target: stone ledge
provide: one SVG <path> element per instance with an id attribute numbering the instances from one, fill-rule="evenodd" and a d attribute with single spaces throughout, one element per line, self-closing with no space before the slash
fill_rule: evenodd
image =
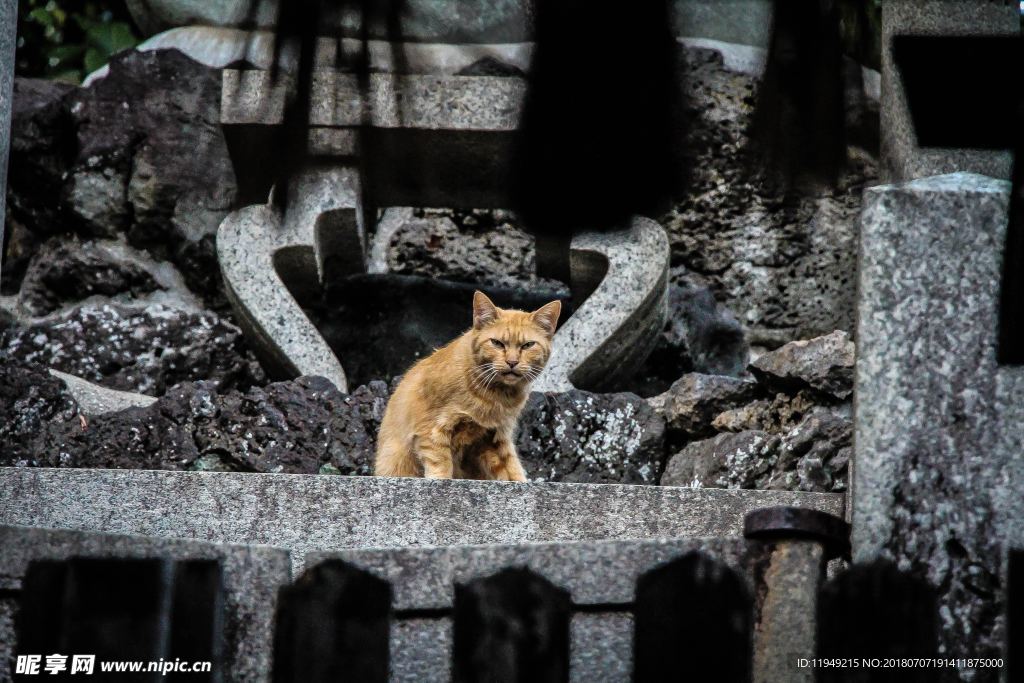
<path id="1" fill-rule="evenodd" d="M 742 538 L 720 539 L 677 539 L 602 541 L 587 542 L 352 550 L 335 553 L 315 553 L 306 557 L 308 565 L 331 558 L 340 558 L 391 582 L 394 591 L 393 606 L 396 612 L 391 631 L 392 681 L 449 680 L 451 673 L 452 619 L 453 585 L 488 576 L 510 566 L 527 567 L 572 594 L 573 610 L 570 627 L 570 681 L 627 681 L 631 678 L 633 642 L 633 602 L 637 578 L 650 569 L 695 550 L 702 552 L 732 568 L 753 589 L 752 567 L 762 555 Z M 817 558 L 813 558 L 809 571 L 817 571 Z"/>
<path id="2" fill-rule="evenodd" d="M 279 474 L 23 468 L 0 468 L 0 523 L 137 534 L 168 538 L 187 538 L 224 543 L 272 545 L 290 550 L 298 567 L 308 552 L 364 547 L 432 546 L 582 540 L 690 537 L 741 538 L 744 515 L 755 508 L 783 505 L 809 507 L 842 516 L 845 496 L 836 494 L 615 485 L 491 482 Z"/>
<path id="3" fill-rule="evenodd" d="M 310 553 L 306 558 L 306 565 L 311 566 L 328 559 L 342 559 L 390 582 L 394 590 L 393 605 L 394 610 L 443 610 L 453 608 L 453 585 L 488 576 L 508 567 L 527 567 L 569 592 L 574 605 L 629 605 L 634 599 L 636 581 L 640 575 L 657 566 L 691 552 L 699 551 L 722 562 L 748 578 L 749 545 L 746 540 L 738 538 L 723 539 L 674 538 L 668 539 L 586 541 L 582 542 L 530 543 L 515 545 L 471 545 L 467 546 L 345 550 L 340 552 Z"/>
<path id="4" fill-rule="evenodd" d="M 273 632 L 273 621 L 278 589 L 291 580 L 288 552 L 277 548 L 210 544 L 196 541 L 0 525 L 0 588 L 6 596 L 19 590 L 29 563 L 34 560 L 63 560 L 75 557 L 97 557 L 195 559 L 216 559 L 222 562 L 225 597 L 226 665 L 230 680 L 269 681 Z M 0 601 L 0 667 L 12 652 L 5 652 L 7 645 L 14 642 L 13 625 L 4 615 L 14 615 L 14 601 L 4 596 Z"/>

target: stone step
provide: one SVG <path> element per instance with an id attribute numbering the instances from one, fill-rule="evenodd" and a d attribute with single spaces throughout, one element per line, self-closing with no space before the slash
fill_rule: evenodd
<path id="1" fill-rule="evenodd" d="M 519 484 L 487 481 L 402 479 L 316 475 L 78 469 L 0 468 L 0 523 L 192 539 L 221 543 L 270 545 L 290 550 L 296 571 L 302 567 L 306 553 L 365 547 L 435 546 L 556 541 L 690 537 L 741 538 L 744 516 L 753 509 L 774 506 L 808 507 L 842 517 L 845 496 L 837 494 L 616 485 L 540 483 Z"/>
<path id="2" fill-rule="evenodd" d="M 0 525 L 0 682 L 8 681 L 13 667 L 7 665 L 12 658 L 15 641 L 14 620 L 24 577 L 30 562 L 40 560 L 62 561 L 72 558 L 159 558 L 179 560 L 213 559 L 221 562 L 225 602 L 224 621 L 225 666 L 228 681 L 269 681 L 273 637 L 274 612 L 279 588 L 291 580 L 289 556 L 286 550 L 254 545 L 244 546 L 208 543 L 200 541 Z"/>
<path id="3" fill-rule="evenodd" d="M 452 666 L 454 587 L 511 568 L 528 568 L 570 596 L 570 681 L 630 681 L 632 674 L 637 581 L 642 574 L 695 551 L 733 571 L 748 596 L 763 595 L 765 606 L 782 599 L 784 615 L 765 608 L 752 613 L 755 654 L 772 645 L 771 627 L 797 619 L 805 628 L 787 628 L 789 655 L 782 680 L 792 673 L 796 656 L 813 656 L 813 601 L 822 574 L 823 552 L 817 543 L 796 541 L 781 550 L 788 560 L 783 583 L 768 579 L 781 547 L 735 537 L 648 539 L 362 549 L 309 553 L 305 559 L 309 567 L 338 558 L 389 582 L 393 591 L 389 665 L 391 681 L 450 681 Z M 226 670 L 229 680 L 270 681 L 278 590 L 292 581 L 287 550 L 263 546 L 247 546 L 72 530 L 0 526 L 0 645 L 0 664 L 10 659 L 15 638 L 13 621 L 24 576 L 31 561 L 91 557 L 114 558 L 217 559 L 223 564 Z M 756 671 L 767 672 L 757 653 L 752 660 Z M 0 682 L 6 669 L 0 667 Z"/>
<path id="4" fill-rule="evenodd" d="M 588 681 L 629 682 L 633 669 L 634 601 L 637 579 L 644 573 L 664 563 L 697 551 L 732 569 L 747 586 L 749 594 L 755 593 L 755 567 L 770 551 L 761 544 L 738 538 L 716 539 L 677 539 L 574 542 L 355 550 L 307 555 L 308 566 L 330 559 L 341 559 L 392 583 L 391 682 L 451 681 L 454 585 L 489 576 L 509 567 L 528 568 L 570 594 L 572 609 L 570 624 L 570 681 L 582 683 Z M 807 576 L 819 575 L 821 555 L 807 554 Z M 816 591 L 817 581 L 807 581 L 806 589 Z"/>

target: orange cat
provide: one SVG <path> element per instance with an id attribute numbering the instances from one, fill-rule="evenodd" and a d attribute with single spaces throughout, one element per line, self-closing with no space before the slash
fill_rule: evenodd
<path id="1" fill-rule="evenodd" d="M 526 476 L 513 444 L 516 422 L 529 393 L 529 384 L 539 375 L 550 355 L 551 344 L 562 305 L 556 300 L 531 313 L 499 309 L 479 290 L 473 296 L 473 328 L 413 366 L 403 378 L 389 402 L 380 428 L 375 464 L 376 476 L 424 476 L 430 478 L 462 478 L 525 481 Z"/>

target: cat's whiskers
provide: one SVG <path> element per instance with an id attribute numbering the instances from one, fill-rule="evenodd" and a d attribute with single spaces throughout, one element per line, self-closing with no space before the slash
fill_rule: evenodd
<path id="1" fill-rule="evenodd" d="M 493 381 L 500 373 L 500 369 L 495 362 L 489 362 L 484 364 L 476 366 L 472 371 L 471 386 L 480 390 L 484 390 L 488 389 Z"/>

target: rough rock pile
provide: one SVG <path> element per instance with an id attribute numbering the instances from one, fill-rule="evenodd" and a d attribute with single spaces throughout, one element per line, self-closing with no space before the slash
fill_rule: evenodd
<path id="1" fill-rule="evenodd" d="M 0 363 L 0 423 L 0 437 L 9 445 L 0 456 L 0 466 L 27 466 L 314 473 L 368 474 L 371 468 L 375 435 L 386 404 L 387 386 L 379 381 L 345 395 L 323 378 L 304 378 L 252 388 L 244 393 L 233 390 L 219 393 L 213 382 L 188 382 L 179 384 L 149 407 L 123 410 L 96 416 L 84 416 L 62 383 L 35 365 L 11 361 Z"/>
<path id="2" fill-rule="evenodd" d="M 219 121 L 220 71 L 203 66 L 176 51 L 142 52 L 128 51 L 111 61 L 109 75 L 85 89 L 33 79 L 15 79 L 12 119 L 9 199 L 12 239 L 20 244 L 17 256 L 25 266 L 36 245 L 48 236 L 72 233 L 87 238 L 120 239 L 176 266 L 192 290 L 199 293 L 215 308 L 224 306 L 215 255 L 214 235 L 236 196 L 236 181 Z M 16 286 L 17 263 L 9 274 L 5 266 L 6 294 Z"/>
<path id="3" fill-rule="evenodd" d="M 851 399 L 855 349 L 846 333 L 840 331 L 808 341 L 793 342 L 758 358 L 749 368 L 757 380 L 750 381 L 718 376 L 686 375 L 667 392 L 649 401 L 666 420 L 670 446 L 680 449 L 669 460 L 660 481 L 662 485 L 819 491 L 845 491 L 849 460 L 852 453 Z"/>
<path id="4" fill-rule="evenodd" d="M 849 164 L 836 190 L 788 203 L 765 192 L 744 170 L 742 160 L 747 143 L 747 131 L 756 94 L 757 78 L 725 69 L 720 52 L 692 47 L 686 50 L 686 81 L 691 122 L 686 145 L 690 175 L 689 190 L 660 222 L 670 232 L 673 272 L 697 284 L 708 286 L 719 301 L 733 311 L 748 330 L 751 345 L 775 348 L 788 341 L 814 337 L 838 329 L 853 333 L 857 240 L 862 190 L 877 178 L 877 149 L 865 150 L 873 144 L 849 146 Z M 877 123 L 877 104 L 862 97 L 850 118 L 863 124 Z M 850 138 L 859 141 L 869 136 L 854 129 Z"/>
<path id="5" fill-rule="evenodd" d="M 688 373 L 663 394 L 646 400 L 630 393 L 597 394 L 580 391 L 531 395 L 520 421 L 517 446 L 531 481 L 655 484 L 739 488 L 774 488 L 814 491 L 845 491 L 851 436 L 849 397 L 852 381 L 853 345 L 842 331 L 824 337 L 791 344 L 758 359 L 750 368 L 757 380 Z M 0 436 L 14 445 L 3 453 L 0 465 L 211 470 L 266 472 L 367 474 L 371 471 L 376 435 L 390 389 L 377 380 L 344 395 L 323 378 L 306 377 L 241 391 L 221 389 L 212 382 L 186 382 L 176 385 L 152 405 L 92 416 L 85 416 L 62 382 L 37 365 L 10 360 L 0 364 Z"/>
<path id="6" fill-rule="evenodd" d="M 232 205 L 238 188 L 219 121 L 220 75 L 175 51 L 129 52 L 114 59 L 108 76 L 87 88 L 16 78 L 0 320 L 0 444 L 10 444 L 0 464 L 367 474 L 390 377 L 368 373 L 348 395 L 319 378 L 270 383 L 232 318 L 215 258 L 215 229 Z M 836 194 L 787 206 L 763 196 L 743 177 L 738 162 L 756 79 L 726 70 L 717 52 L 689 48 L 688 80 L 694 124 L 689 132 L 695 172 L 689 192 L 662 222 L 669 231 L 673 254 L 668 321 L 655 351 L 639 374 L 607 395 L 579 391 L 530 396 L 517 442 L 531 478 L 540 480 L 843 490 L 849 447 L 849 398 L 853 345 L 841 334 L 781 348 L 749 364 L 748 338 L 773 348 L 799 335 L 849 329 L 852 312 L 853 236 L 861 184 L 875 173 L 870 158 L 854 149 L 852 167 Z M 385 252 L 390 272 L 548 293 L 567 290 L 563 284 L 536 278 L 534 244 L 506 211 L 423 209 L 393 234 Z M 49 367 L 110 387 L 158 397 L 152 405 L 87 416 Z"/>
<path id="7" fill-rule="evenodd" d="M 222 390 L 263 385 L 267 379 L 232 319 L 225 299 L 215 255 L 214 234 L 236 195 L 235 178 L 219 122 L 220 74 L 175 51 L 128 52 L 114 59 L 108 76 L 86 89 L 32 79 L 16 79 L 13 108 L 7 245 L 3 270 L 4 320 L 0 325 L 0 357 L 44 364 L 111 388 L 159 396 L 181 381 L 213 381 Z"/>

